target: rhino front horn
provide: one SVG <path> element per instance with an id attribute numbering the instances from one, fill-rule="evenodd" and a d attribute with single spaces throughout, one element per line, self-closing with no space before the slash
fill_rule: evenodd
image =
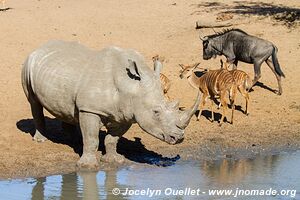
<path id="1" fill-rule="evenodd" d="M 179 128 L 184 129 L 187 127 L 190 121 L 190 120 L 197 110 L 200 103 L 200 92 L 198 91 L 197 97 L 195 102 L 193 106 L 189 109 L 183 112 L 180 117 L 179 122 L 177 125 Z"/>

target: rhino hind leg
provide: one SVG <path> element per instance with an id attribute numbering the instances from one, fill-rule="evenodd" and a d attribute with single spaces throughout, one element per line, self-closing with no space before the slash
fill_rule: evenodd
<path id="1" fill-rule="evenodd" d="M 124 124 L 120 125 L 108 126 L 108 133 L 105 138 L 104 142 L 105 144 L 106 154 L 102 156 L 101 160 L 105 162 L 112 163 L 120 164 L 124 163 L 126 159 L 124 156 L 117 153 L 117 145 L 118 141 L 123 134 L 126 133 L 129 128 L 130 128 L 131 124 Z"/>
<path id="2" fill-rule="evenodd" d="M 46 131 L 45 124 L 45 118 L 43 112 L 43 108 L 41 104 L 37 101 L 35 100 L 31 100 L 30 102 L 32 114 L 33 117 L 36 130 L 34 135 L 33 140 L 39 142 L 43 142 L 47 140 L 48 139 L 44 136 Z"/>
<path id="3" fill-rule="evenodd" d="M 95 170 L 99 168 L 99 163 L 96 155 L 98 148 L 99 144 L 99 140 L 98 136 L 100 127 L 101 129 L 102 123 L 99 116 L 95 114 L 86 112 L 80 112 L 79 115 L 79 122 L 83 140 L 83 153 L 81 157 L 77 163 L 77 167 L 81 168 L 92 169 L 90 170 Z"/>

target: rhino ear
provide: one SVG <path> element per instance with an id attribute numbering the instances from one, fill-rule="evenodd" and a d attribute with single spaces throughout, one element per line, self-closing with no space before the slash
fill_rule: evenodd
<path id="1" fill-rule="evenodd" d="M 140 81 L 141 79 L 141 77 L 137 67 L 136 62 L 130 59 L 128 59 L 129 66 L 126 68 L 128 76 L 133 79 L 138 80 Z"/>

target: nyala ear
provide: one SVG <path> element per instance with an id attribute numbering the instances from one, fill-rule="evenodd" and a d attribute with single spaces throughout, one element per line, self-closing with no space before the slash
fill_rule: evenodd
<path id="1" fill-rule="evenodd" d="M 198 66 L 200 65 L 200 63 L 195 63 L 192 68 L 194 70 L 199 67 Z M 200 69 L 200 68 L 199 69 Z"/>
<path id="2" fill-rule="evenodd" d="M 223 70 L 224 64 L 224 63 L 222 59 L 220 59 L 221 70 L 222 68 Z"/>
<path id="3" fill-rule="evenodd" d="M 128 59 L 129 66 L 126 68 L 128 76 L 133 79 L 137 80 L 141 80 L 140 74 L 137 67 L 136 62 L 130 59 Z"/>
<path id="4" fill-rule="evenodd" d="M 183 71 L 184 68 L 184 65 L 183 64 L 179 64 L 179 65 Z"/>

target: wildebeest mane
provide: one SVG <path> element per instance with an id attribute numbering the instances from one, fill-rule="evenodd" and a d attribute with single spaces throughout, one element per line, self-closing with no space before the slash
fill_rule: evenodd
<path id="1" fill-rule="evenodd" d="M 236 31 L 243 34 L 248 35 L 247 33 L 240 29 L 233 28 L 231 29 L 223 29 L 223 30 L 212 35 L 207 36 L 207 37 L 212 38 L 214 38 L 225 34 L 233 31 Z"/>

